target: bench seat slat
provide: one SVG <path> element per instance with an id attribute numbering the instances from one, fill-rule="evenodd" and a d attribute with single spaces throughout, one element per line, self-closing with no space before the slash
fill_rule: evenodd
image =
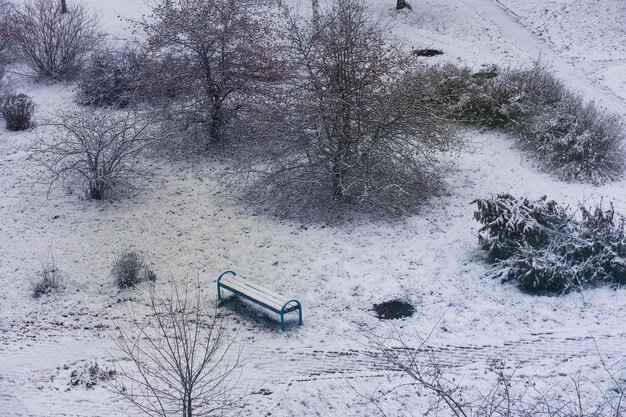
<path id="1" fill-rule="evenodd" d="M 242 294 L 246 295 L 251 298 L 265 305 L 271 309 L 279 312 L 284 304 L 282 304 L 274 299 L 266 297 L 261 293 L 247 287 L 235 284 L 229 283 L 222 283 L 222 286 L 227 289 L 231 289 Z"/>
<path id="2" fill-rule="evenodd" d="M 220 282 L 224 285 L 244 294 L 248 294 L 259 301 L 279 311 L 289 300 L 281 296 L 266 289 L 249 282 L 242 279 L 226 279 L 226 277 Z"/>
<path id="3" fill-rule="evenodd" d="M 259 286 L 253 284 L 242 280 L 226 280 L 222 279 L 222 284 L 227 286 L 236 287 L 240 291 L 251 291 L 256 293 L 268 299 L 272 299 L 278 305 L 286 299 L 278 294 L 273 293 L 268 290 L 264 289 Z"/>
<path id="4" fill-rule="evenodd" d="M 270 301 L 277 305 L 279 310 L 288 300 L 280 295 L 258 287 L 245 282 L 241 282 L 241 287 L 244 292 L 249 291 L 259 295 L 259 297 Z"/>

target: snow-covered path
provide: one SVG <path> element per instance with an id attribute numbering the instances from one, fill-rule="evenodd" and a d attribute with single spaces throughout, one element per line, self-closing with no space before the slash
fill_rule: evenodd
<path id="1" fill-rule="evenodd" d="M 526 27 L 522 23 L 513 10 L 498 0 L 457 0 L 463 3 L 481 19 L 486 21 L 498 31 L 515 49 L 527 53 L 552 67 L 556 74 L 567 86 L 580 92 L 590 99 L 595 101 L 617 113 L 626 114 L 626 97 L 620 97 L 613 91 L 593 78 L 592 74 L 598 70 L 597 64 L 591 68 L 582 68 L 573 62 L 561 56 L 542 40 L 538 38 Z"/>

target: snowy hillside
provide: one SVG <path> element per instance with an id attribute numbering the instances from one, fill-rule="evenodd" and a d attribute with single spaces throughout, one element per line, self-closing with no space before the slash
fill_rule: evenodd
<path id="1" fill-rule="evenodd" d="M 565 205 L 612 203 L 617 213 L 626 214 L 626 178 L 600 186 L 562 182 L 550 176 L 506 133 L 490 130 L 464 129 L 461 133 L 468 146 L 445 156 L 445 193 L 428 199 L 414 216 L 379 220 L 357 215 L 340 224 L 285 220 L 253 213 L 236 199 L 226 198 L 221 179 L 226 163 L 151 157 L 155 174 L 129 196 L 105 203 L 84 199 L 81 190 L 51 189 L 37 181 L 42 171 L 24 150 L 42 131 L 9 132 L 1 126 L 0 135 L 0 417 L 125 416 L 133 409 L 99 382 L 94 388 L 70 384 L 73 371 L 81 372 L 92 363 L 114 368 L 116 326 L 131 326 L 130 310 L 143 319 L 148 314 L 145 283 L 130 291 L 118 290 L 111 276 L 111 264 L 122 249 L 133 248 L 145 254 L 157 275 L 156 290 L 167 291 L 167 278 L 198 277 L 212 306 L 216 302 L 215 277 L 229 268 L 274 291 L 297 298 L 303 304 L 304 326 L 297 326 L 290 316 L 286 332 L 281 332 L 275 316 L 242 301 L 231 301 L 218 307 L 241 350 L 244 364 L 240 385 L 252 392 L 242 416 L 348 416 L 377 415 L 378 410 L 355 391 L 368 394 L 402 379 L 367 342 L 368 335 L 386 336 L 395 329 L 407 340 L 433 332 L 428 342 L 447 370 L 468 385 L 486 384 L 485 372 L 492 359 L 506 359 L 518 372 L 545 386 L 564 384 L 579 371 L 594 380 L 605 380 L 598 349 L 616 374 L 626 375 L 624 357 L 626 338 L 626 289 L 603 287 L 552 297 L 533 296 L 486 276 L 489 266 L 478 244 L 473 200 L 504 192 L 535 199 L 545 195 Z M 394 11 L 394 1 L 369 0 L 375 13 L 393 23 L 393 32 L 414 49 L 433 48 L 444 52 L 427 62 L 462 64 L 477 70 L 492 64 L 518 66 L 538 59 L 549 66 L 566 86 L 620 115 L 626 116 L 626 6 L 619 0 L 576 2 L 561 0 L 413 0 L 413 11 Z M 31 95 L 36 105 L 35 121 L 42 121 L 58 110 L 78 108 L 75 84 L 37 80 L 20 67 L 4 76 L 13 90 Z M 130 39 L 133 35 L 123 18 L 137 19 L 149 9 L 140 0 L 85 1 L 101 13 L 102 28 L 116 38 Z M 66 291 L 37 299 L 31 297 L 31 286 L 51 248 L 65 280 Z M 377 319 L 372 305 L 399 298 L 415 306 L 415 315 L 391 322 Z M 389 416 L 420 405 L 421 398 L 401 390 L 381 402 Z M 310 2 L 299 0 L 299 8 L 306 9 Z"/>

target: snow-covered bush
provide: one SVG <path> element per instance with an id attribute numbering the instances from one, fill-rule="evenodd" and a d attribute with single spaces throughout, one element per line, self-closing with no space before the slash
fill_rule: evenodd
<path id="1" fill-rule="evenodd" d="M 612 180 L 621 175 L 624 165 L 623 145 L 625 136 L 621 118 L 600 108 L 592 102 L 586 104 L 581 97 L 567 89 L 546 67 L 536 63 L 533 67 L 520 69 L 503 69 L 493 68 L 489 77 L 477 76 L 465 68 L 454 69 L 443 67 L 438 70 L 449 80 L 439 83 L 440 95 L 448 102 L 452 116 L 463 122 L 504 129 L 516 136 L 522 146 L 533 152 L 544 163 L 545 169 L 553 173 L 560 179 L 587 182 L 597 184 Z M 450 86 L 456 87 L 457 94 L 452 94 Z"/>
<path id="2" fill-rule="evenodd" d="M 472 202 L 477 205 L 478 209 L 474 214 L 474 219 L 482 224 L 479 235 L 479 243 L 490 259 L 495 260 L 501 260 L 509 258 L 519 250 L 521 246 L 539 247 L 547 245 L 550 241 L 553 230 L 561 231 L 567 228 L 570 219 L 565 209 L 559 207 L 555 201 L 548 201 L 545 196 L 538 200 L 518 199 L 508 194 L 500 194 L 490 199 L 478 199 Z"/>
<path id="3" fill-rule="evenodd" d="M 495 66 L 489 71 L 490 77 L 483 76 L 484 72 L 479 72 L 468 77 L 468 71 L 463 72 L 470 82 L 465 87 L 465 93 L 454 106 L 454 112 L 460 120 L 487 126 L 506 128 L 513 132 L 520 133 L 524 132 L 529 120 L 534 116 L 560 103 L 563 99 L 573 96 L 557 78 L 545 67 L 537 62 L 533 67 L 518 69 L 501 69 Z"/>
<path id="4" fill-rule="evenodd" d="M 35 106 L 30 97 L 24 94 L 19 94 L 15 95 L 9 95 L 4 101 L 1 111 L 2 118 L 5 120 L 6 128 L 12 131 L 18 131 L 28 129 L 31 125 L 31 120 L 34 113 Z"/>
<path id="5" fill-rule="evenodd" d="M 98 30 L 98 16 L 87 8 L 84 4 L 73 1 L 69 3 L 67 13 L 63 11 L 62 2 L 47 0 L 28 0 L 15 8 L 11 16 L 11 21 L 8 27 L 10 38 L 32 69 L 39 75 L 56 78 L 74 76 L 79 72 L 89 53 L 93 51 L 100 41 Z"/>
<path id="6" fill-rule="evenodd" d="M 543 197 L 538 200 L 518 199 L 506 193 L 492 198 L 474 200 L 478 208 L 473 217 L 483 225 L 479 231 L 479 243 L 495 266 L 494 273 L 505 281 L 517 281 L 522 289 L 529 291 L 553 294 L 561 293 L 586 286 L 598 285 L 603 283 L 626 284 L 626 242 L 623 219 L 616 220 L 613 208 L 604 211 L 600 205 L 591 210 L 580 206 L 581 218 L 577 218 L 572 212 Z"/>
<path id="7" fill-rule="evenodd" d="M 470 82 L 466 85 L 460 98 L 457 102 L 453 104 L 451 111 L 455 118 L 464 123 L 470 123 L 490 127 L 504 127 L 510 122 L 506 115 L 507 99 L 504 97 L 509 95 L 507 86 L 501 85 L 492 79 L 474 79 L 471 75 L 468 79 Z"/>
<path id="8" fill-rule="evenodd" d="M 434 90 L 431 100 L 435 100 L 445 105 L 446 109 L 451 113 L 447 116 L 454 116 L 458 120 L 459 104 L 468 100 L 468 94 L 475 82 L 472 78 L 472 72 L 470 68 L 459 66 L 452 64 L 439 65 L 426 66 L 419 68 L 419 76 L 424 80 L 424 84 Z"/>
<path id="9" fill-rule="evenodd" d="M 624 127 L 621 119 L 616 115 L 607 113 L 592 103 L 585 104 L 579 97 L 570 97 L 559 104 L 533 116 L 525 127 L 526 131 L 523 135 L 527 143 L 535 149 L 537 154 L 545 163 L 548 169 L 564 180 L 584 180 L 592 183 L 599 184 L 619 177 L 623 171 L 624 163 L 623 147 L 624 141 Z"/>
<path id="10" fill-rule="evenodd" d="M 156 281 L 156 275 L 145 261 L 142 255 L 133 250 L 124 250 L 115 259 L 111 272 L 117 286 L 121 289 L 132 287 L 143 281 Z"/>
<path id="11" fill-rule="evenodd" d="M 132 111 L 108 111 L 104 109 L 91 109 L 83 111 L 62 113 L 55 122 L 50 123 L 52 134 L 39 137 L 32 145 L 30 151 L 31 157 L 38 162 L 46 169 L 48 176 L 43 179 L 48 181 L 51 186 L 60 180 L 69 183 L 83 183 L 86 188 L 87 196 L 92 199 L 100 200 L 123 189 L 132 188 L 132 182 L 145 173 L 139 156 L 154 140 L 149 131 L 151 121 Z"/>
<path id="12" fill-rule="evenodd" d="M 93 362 L 89 362 L 82 365 L 73 370 L 70 375 L 70 380 L 68 384 L 71 387 L 76 387 L 83 386 L 87 389 L 92 389 L 101 382 L 105 381 L 109 381 L 115 378 L 117 371 L 113 368 L 101 366 L 95 361 Z"/>
<path id="13" fill-rule="evenodd" d="M 134 49 L 127 47 L 122 50 L 106 49 L 95 53 L 87 63 L 79 78 L 79 86 L 78 102 L 84 105 L 126 107 L 132 102 L 140 84 L 145 61 L 141 53 Z"/>

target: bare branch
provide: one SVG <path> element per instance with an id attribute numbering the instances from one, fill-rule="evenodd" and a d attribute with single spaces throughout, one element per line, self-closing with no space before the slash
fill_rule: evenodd
<path id="1" fill-rule="evenodd" d="M 143 151 L 155 141 L 149 131 L 152 121 L 136 112 L 97 110 L 90 109 L 85 111 L 60 113 L 56 120 L 47 124 L 53 131 L 50 137 L 41 136 L 30 146 L 29 156 L 45 168 L 45 175 L 40 179 L 52 186 L 59 181 L 66 181 L 85 184 L 88 197 L 95 199 L 101 199 L 122 189 L 132 187 L 131 181 L 143 174 L 139 158 Z"/>
<path id="2" fill-rule="evenodd" d="M 240 360 L 241 351 L 232 351 L 235 338 L 227 338 L 221 320 L 213 313 L 209 313 L 205 302 L 199 290 L 199 281 L 192 282 L 187 279 L 181 288 L 172 278 L 168 298 L 163 298 L 157 293 L 154 287 L 150 287 L 149 307 L 151 312 L 146 323 L 139 323 L 133 314 L 133 327 L 129 332 L 120 328 L 116 344 L 130 366 L 124 366 L 124 362 L 119 362 L 119 377 L 113 387 L 121 396 L 147 415 L 163 417 L 178 414 L 185 417 L 218 415 L 222 416 L 235 415 L 242 406 L 245 393 L 234 393 L 239 382 Z"/>
<path id="3" fill-rule="evenodd" d="M 15 43 L 26 58 L 30 66 L 40 75 L 57 78 L 76 75 L 82 66 L 87 56 L 100 42 L 98 31 L 99 18 L 97 14 L 89 11 L 85 5 L 74 2 L 67 9 L 68 13 L 64 13 L 60 2 L 47 0 L 29 0 L 14 10 L 8 30 L 10 39 Z"/>

